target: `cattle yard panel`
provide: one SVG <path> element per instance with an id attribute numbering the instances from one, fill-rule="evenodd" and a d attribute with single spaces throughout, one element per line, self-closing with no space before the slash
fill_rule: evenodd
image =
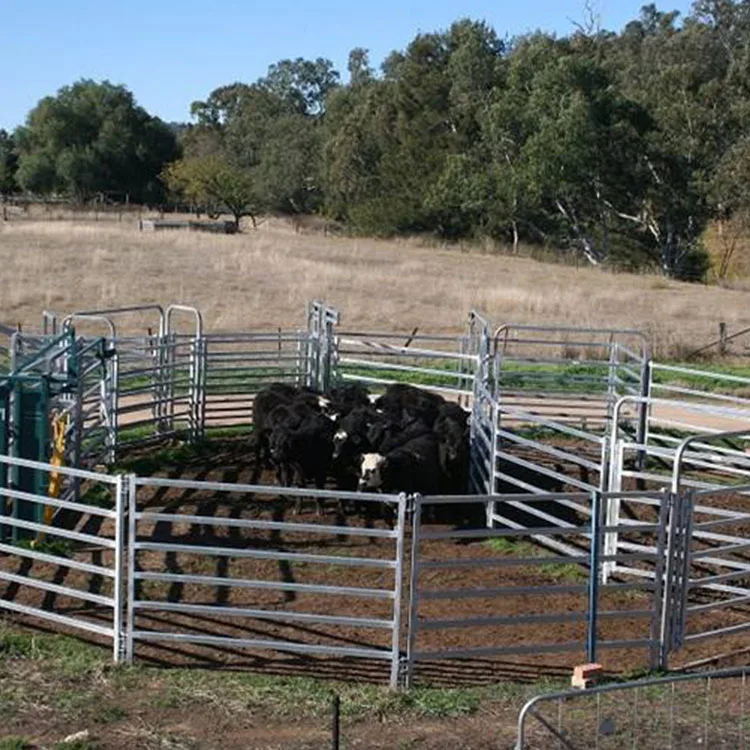
<path id="1" fill-rule="evenodd" d="M 44 480 L 39 484 L 52 486 L 56 476 L 67 486 L 77 484 L 80 489 L 80 502 L 65 498 L 70 492 L 51 497 L 51 489 L 36 493 L 21 491 L 12 486 L 0 487 L 0 494 L 6 506 L 21 502 L 56 511 L 54 523 L 41 523 L 6 514 L 2 519 L 2 530 L 22 533 L 33 538 L 33 544 L 14 543 L 10 534 L 0 537 L 0 581 L 3 585 L 3 594 L 0 598 L 0 610 L 31 617 L 63 627 L 91 633 L 112 642 L 115 662 L 120 661 L 124 646 L 124 523 L 128 493 L 126 476 L 115 477 L 0 455 L 0 465 L 13 469 L 36 472 Z"/>
<path id="2" fill-rule="evenodd" d="M 75 467 L 102 465 L 111 460 L 116 434 L 114 427 L 114 414 L 108 394 L 112 393 L 112 362 L 103 339 L 89 339 L 79 338 L 76 359 L 75 386 L 73 390 L 63 393 L 59 398 L 59 407 L 53 411 L 53 417 L 61 421 L 64 426 L 64 465 Z"/>
<path id="3" fill-rule="evenodd" d="M 693 491 L 684 495 L 690 518 L 684 562 L 684 585 L 682 606 L 680 612 L 682 625 L 676 646 L 688 646 L 698 641 L 740 635 L 750 629 L 750 555 L 750 513 L 746 512 L 750 484 L 725 488 Z M 717 627 L 712 615 L 719 611 L 724 612 L 721 627 Z"/>
<path id="4" fill-rule="evenodd" d="M 359 382 L 376 390 L 383 390 L 387 385 L 400 382 L 409 383 L 454 399 L 465 405 L 469 403 L 473 390 L 473 375 L 476 356 L 469 351 L 469 338 L 464 334 L 434 334 L 420 333 L 415 329 L 410 333 L 343 331 L 336 331 L 334 351 L 333 382 Z"/>
<path id="5" fill-rule="evenodd" d="M 229 649 L 244 648 L 340 658 L 357 658 L 389 663 L 392 687 L 399 679 L 401 621 L 400 616 L 406 513 L 406 496 L 373 495 L 208 482 L 136 478 L 132 486 L 128 544 L 128 609 L 127 624 L 128 660 L 133 660 L 135 646 L 148 643 L 185 644 Z M 349 517 L 346 525 L 285 520 L 281 502 L 315 499 L 327 503 L 354 502 L 379 508 L 393 507 L 393 529 L 358 525 Z M 153 492 L 198 494 L 192 513 L 183 511 L 184 504 L 149 509 Z M 273 509 L 272 520 L 242 517 L 242 508 L 252 504 L 253 509 Z M 358 570 L 357 586 L 337 582 L 336 570 Z M 314 539 L 317 545 L 331 548 L 329 555 L 305 552 Z M 373 604 L 364 616 L 352 615 L 352 611 L 362 611 L 366 604 Z M 371 542 L 379 542 L 380 556 L 375 556 Z M 204 631 L 208 622 L 221 634 Z M 174 592 L 190 591 L 183 597 Z"/>
<path id="6" fill-rule="evenodd" d="M 670 488 L 673 493 L 680 494 L 687 490 L 713 490 L 750 483 L 750 457 L 747 452 L 749 434 L 747 430 L 750 410 L 743 408 L 742 400 L 730 394 L 712 394 L 713 398 L 702 401 L 674 401 L 668 398 L 622 398 L 616 407 L 616 414 L 630 402 L 641 401 L 647 408 L 647 430 L 642 441 L 638 441 L 621 432 L 621 419 L 614 420 L 612 425 L 609 488 L 614 492 L 630 485 Z M 716 561 L 722 558 L 720 547 L 744 544 L 747 534 L 743 532 L 733 533 L 732 524 L 726 520 L 742 509 L 739 491 L 716 495 L 716 502 L 709 506 L 700 503 L 694 510 L 709 518 L 692 531 L 698 541 L 718 547 Z M 624 501 L 610 506 L 609 522 L 637 524 L 647 511 L 642 505 Z M 610 532 L 605 539 L 605 549 L 612 555 L 620 548 L 635 549 L 630 542 L 621 542 L 616 532 Z M 616 572 L 616 565 L 610 565 L 606 575 Z M 716 524 L 718 529 L 708 530 L 711 524 Z"/>
<path id="7" fill-rule="evenodd" d="M 409 382 L 453 398 L 471 409 L 470 485 L 486 512 L 485 542 L 510 537 L 508 544 L 537 542 L 534 555 L 545 555 L 537 565 L 589 569 L 593 548 L 590 527 L 595 496 L 603 514 L 598 567 L 603 587 L 636 587 L 635 598 L 652 595 L 664 602 L 657 638 L 650 620 L 648 646 L 664 665 L 669 652 L 683 643 L 724 635 L 723 630 L 698 624 L 712 610 L 734 611 L 750 593 L 744 586 L 747 519 L 736 504 L 747 488 L 715 493 L 723 485 L 750 482 L 750 460 L 745 449 L 750 402 L 736 392 L 750 385 L 750 379 L 653 363 L 637 332 L 513 325 L 499 327 L 492 336 L 488 321 L 472 312 L 466 334 L 339 331 L 339 313 L 319 302 L 310 305 L 307 329 L 234 334 L 204 334 L 200 314 L 194 308 L 153 306 L 78 313 L 62 322 L 68 333 L 73 323 L 105 329 L 106 339 L 77 338 L 72 358 L 51 337 L 8 332 L 8 356 L 15 367 L 42 359 L 55 379 L 76 375 L 77 391 L 65 391 L 53 404 L 63 416 L 70 414 L 65 461 L 76 466 L 113 462 L 121 448 L 172 436 L 201 437 L 206 429 L 251 425 L 253 395 L 268 383 L 280 381 L 321 390 L 343 382 L 362 382 L 377 391 L 394 382 Z M 135 336 L 120 320 L 132 314 L 158 316 L 158 328 Z M 85 487 L 74 475 L 63 483 L 62 502 L 78 502 Z M 187 313 L 195 318 L 195 326 L 186 332 L 176 330 L 172 318 Z M 243 518 L 238 525 L 223 520 L 203 525 L 242 531 Z M 204 556 L 216 562 L 229 558 L 213 549 Z M 632 485 L 654 487 L 652 492 L 626 492 Z M 167 523 L 143 516 L 136 520 L 142 525 Z M 159 551 L 146 547 L 135 551 L 144 558 Z M 727 626 L 730 635 L 743 629 L 741 621 Z M 619 616 L 607 611 L 603 622 L 615 623 Z M 393 645 L 387 656 L 394 665 L 398 649 Z M 510 627 L 501 616 L 490 627 Z M 704 391 L 708 379 L 721 393 Z M 442 631 L 439 621 L 424 632 Z M 329 500 L 347 493 L 323 493 Z M 410 648 L 420 662 L 424 652 Z M 473 643 L 468 651 L 489 647 Z M 56 330 L 54 315 L 48 328 Z"/>
<path id="8" fill-rule="evenodd" d="M 608 431 L 618 399 L 622 395 L 642 395 L 647 387 L 649 353 L 646 341 L 640 333 L 628 330 L 517 325 L 508 324 L 496 329 L 492 338 L 494 382 L 493 453 L 491 462 L 494 480 L 491 491 L 498 494 L 522 491 L 534 494 L 570 490 L 587 492 L 607 489 L 607 470 L 609 453 Z M 538 525 L 565 525 L 566 512 L 587 513 L 586 505 L 570 500 L 557 511 L 550 509 L 543 513 L 534 503 L 518 504 L 525 515 L 522 520 L 501 515 L 496 505 L 488 505 L 488 524 L 498 523 L 516 528 Z M 561 552 L 572 551 L 564 541 L 537 535 L 539 541 Z M 642 432 L 645 419 L 638 413 L 633 421 L 636 435 Z"/>
<path id="9" fill-rule="evenodd" d="M 275 382 L 283 382 L 298 386 L 306 385 L 308 379 L 307 360 L 306 356 L 310 337 L 303 331 L 277 329 L 248 334 L 209 334 L 203 337 L 203 388 L 205 395 L 205 429 L 222 428 L 241 425 L 246 427 L 252 424 L 252 404 L 255 394 L 264 387 Z"/>
<path id="10" fill-rule="evenodd" d="M 576 658 L 597 659 L 600 651 L 613 649 L 646 651 L 645 663 L 653 668 L 661 662 L 663 637 L 661 581 L 602 582 L 602 566 L 609 559 L 600 551 L 607 505 L 614 497 L 595 492 L 591 493 L 538 495 L 530 500 L 525 495 L 416 498 L 413 521 L 408 640 L 405 668 L 407 683 L 412 683 L 418 664 L 449 659 L 469 660 L 567 654 L 566 662 Z M 537 536 L 524 528 L 487 528 L 480 521 L 459 526 L 433 525 L 428 518 L 444 507 L 463 510 L 492 503 L 502 506 L 502 514 L 510 516 L 521 503 L 547 507 L 562 503 L 586 506 L 586 510 L 562 528 L 554 522 L 536 532 L 557 539 L 576 553 L 555 554 L 530 543 Z M 659 567 L 665 556 L 667 503 L 658 522 L 640 527 L 637 532 L 654 541 L 654 553 L 621 553 L 617 560 L 628 565 Z M 430 634 L 454 632 L 453 646 L 430 647 Z M 451 602 L 451 618 L 430 614 L 430 604 Z M 520 632 L 545 628 L 545 641 L 517 637 Z M 453 559 L 439 554 L 439 543 L 445 540 L 453 541 Z"/>

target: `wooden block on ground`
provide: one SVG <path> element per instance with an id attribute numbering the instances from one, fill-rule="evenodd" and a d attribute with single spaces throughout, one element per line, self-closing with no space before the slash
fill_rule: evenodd
<path id="1" fill-rule="evenodd" d="M 574 669 L 571 681 L 572 687 L 584 689 L 595 685 L 602 673 L 602 665 L 595 663 L 577 665 Z"/>

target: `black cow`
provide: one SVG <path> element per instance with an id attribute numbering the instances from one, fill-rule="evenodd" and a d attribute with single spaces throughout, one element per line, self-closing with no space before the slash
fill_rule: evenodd
<path id="1" fill-rule="evenodd" d="M 440 468 L 438 440 L 434 434 L 427 433 L 391 451 L 386 455 L 375 453 L 362 455 L 359 489 L 363 491 L 378 491 L 391 494 L 396 492 L 431 494 L 439 494 L 443 485 L 443 476 Z"/>
<path id="2" fill-rule="evenodd" d="M 329 401 L 328 410 L 330 414 L 334 415 L 339 419 L 345 417 L 357 408 L 367 408 L 371 406 L 368 390 L 363 386 L 357 383 L 352 383 L 341 386 L 332 389 L 329 395 Z"/>
<path id="3" fill-rule="evenodd" d="M 437 418 L 440 408 L 445 402 L 441 396 L 407 384 L 397 383 L 389 386 L 383 395 L 375 401 L 376 408 L 381 411 L 390 419 L 397 422 L 403 421 L 404 417 L 421 419 L 431 427 Z"/>
<path id="4" fill-rule="evenodd" d="M 324 489 L 333 454 L 333 422 L 327 417 L 303 405 L 286 409 L 287 419 L 281 418 L 273 428 L 269 438 L 269 448 L 272 462 L 276 468 L 279 483 L 286 486 L 295 486 L 305 487 L 312 481 L 317 489 Z M 318 513 L 322 514 L 322 504 L 319 499 L 316 503 Z M 301 509 L 301 498 L 295 506 L 298 513 Z"/>

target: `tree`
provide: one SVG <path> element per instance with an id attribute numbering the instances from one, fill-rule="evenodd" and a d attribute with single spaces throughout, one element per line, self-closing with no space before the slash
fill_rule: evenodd
<path id="1" fill-rule="evenodd" d="M 208 207 L 209 210 L 226 211 L 232 214 L 236 227 L 239 231 L 241 217 L 250 216 L 254 227 L 258 225 L 256 219 L 259 209 L 259 204 L 251 175 L 245 170 L 235 167 L 217 156 L 208 156 L 200 158 L 188 158 L 174 162 L 166 167 L 162 175 L 165 182 L 174 193 L 180 194 L 194 203 Z"/>
<path id="2" fill-rule="evenodd" d="M 258 80 L 257 85 L 274 94 L 294 111 L 304 115 L 319 116 L 325 112 L 328 94 L 338 86 L 340 76 L 329 59 L 318 58 L 314 61 L 298 58 L 294 60 L 284 59 L 270 66 L 266 76 Z"/>
<path id="3" fill-rule="evenodd" d="M 16 131 L 19 157 L 18 181 L 24 189 L 37 194 L 61 193 L 85 201 L 98 194 L 113 193 L 127 196 L 135 202 L 161 201 L 164 189 L 158 178 L 165 164 L 176 159 L 179 153 L 175 135 L 169 127 L 136 105 L 132 95 L 126 88 L 108 83 L 83 80 L 70 86 L 61 88 L 56 96 L 43 99 L 29 114 L 25 125 Z"/>
<path id="4" fill-rule="evenodd" d="M 0 200 L 3 204 L 3 219 L 7 219 L 6 206 L 7 198 L 17 191 L 18 187 L 16 179 L 17 163 L 17 157 L 15 151 L 13 138 L 5 131 L 0 128 Z"/>

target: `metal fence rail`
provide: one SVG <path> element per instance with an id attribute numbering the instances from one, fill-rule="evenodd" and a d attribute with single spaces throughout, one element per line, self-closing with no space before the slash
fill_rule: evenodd
<path id="1" fill-rule="evenodd" d="M 530 499 L 523 495 L 464 497 L 416 497 L 414 507 L 406 675 L 410 684 L 420 663 L 450 659 L 576 654 L 594 661 L 600 649 L 623 649 L 645 651 L 644 665 L 659 665 L 668 632 L 663 628 L 661 578 L 652 581 L 603 582 L 601 567 L 611 559 L 600 551 L 607 505 L 614 497 L 595 493 L 538 495 Z M 539 508 L 588 504 L 587 514 L 571 514 L 563 529 L 551 515 L 548 527 L 531 529 L 518 522 L 507 528 L 488 528 L 475 522 L 458 527 L 432 527 L 427 517 L 448 506 L 461 519 L 469 508 L 490 503 L 503 506 L 502 514 L 510 517 L 519 507 L 523 512 L 530 502 Z M 617 560 L 632 567 L 651 566 L 661 570 L 665 555 L 668 503 L 664 504 L 660 522 L 638 528 L 638 533 L 655 541 L 653 553 L 620 553 Z M 430 645 L 430 633 L 456 632 L 452 647 Z M 518 632 L 535 628 L 545 633 L 541 642 L 529 637 L 516 644 Z M 431 604 L 451 602 L 451 618 L 430 613 Z M 553 554 L 529 543 L 536 540 L 550 548 L 550 541 L 559 546 L 563 554 Z M 440 542 L 451 541 L 451 557 L 446 557 Z M 551 601 L 565 601 L 559 608 L 550 607 Z"/>
<path id="2" fill-rule="evenodd" d="M 467 403 L 473 391 L 473 374 L 476 357 L 469 350 L 469 341 L 467 335 L 423 334 L 415 330 L 411 333 L 343 331 L 336 331 L 333 378 L 337 381 L 357 381 L 376 388 L 399 382 L 410 382 L 423 388 L 449 396 L 455 396 Z"/>
<path id="3" fill-rule="evenodd" d="M 81 501 L 19 491 L 12 487 L 0 487 L 0 505 L 9 506 L 19 501 L 57 510 L 55 523 L 39 523 L 19 518 L 12 512 L 0 517 L 0 554 L 19 564 L 15 570 L 5 566 L 0 569 L 0 581 L 4 589 L 0 602 L 0 609 L 103 637 L 112 641 L 114 662 L 118 662 L 123 655 L 125 640 L 123 627 L 124 605 L 124 539 L 127 496 L 127 479 L 122 476 L 115 477 L 0 455 L 0 465 L 14 469 L 31 470 L 50 477 L 53 473 L 61 474 L 68 483 L 80 483 Z M 27 538 L 19 541 L 13 532 L 22 532 Z M 100 583 L 93 589 L 91 583 L 96 580 Z M 90 557 L 90 562 L 80 559 Z"/>
<path id="4" fill-rule="evenodd" d="M 207 482 L 137 478 L 133 483 L 130 502 L 128 557 L 128 660 L 132 660 L 137 643 L 181 643 L 387 661 L 391 664 L 391 685 L 395 687 L 399 678 L 401 621 L 400 616 L 406 505 L 406 496 L 373 495 Z M 279 497 L 288 500 L 314 499 L 330 502 L 354 501 L 394 508 L 394 529 L 211 515 L 193 511 L 137 510 L 138 493 L 156 490 L 213 493 L 235 503 L 248 496 L 277 504 Z M 337 551 L 349 544 L 352 550 L 343 554 L 297 552 L 293 538 L 301 534 L 323 545 L 333 537 Z M 380 557 L 364 554 L 356 542 L 375 540 L 389 543 L 389 554 Z M 355 569 L 370 585 L 337 584 L 335 570 Z M 362 601 L 381 601 L 385 608 L 379 616 L 350 614 Z M 169 594 L 173 586 L 189 586 L 198 593 L 184 602 Z M 216 633 L 207 633 L 190 617 L 213 618 Z M 267 596 L 233 602 L 232 592 L 261 592 Z M 374 644 L 367 633 L 386 632 L 387 643 Z M 318 636 L 305 637 L 304 626 L 319 625 Z M 286 597 L 286 607 L 267 599 L 273 593 Z M 247 623 L 247 629 L 223 628 L 222 624 Z M 304 597 L 315 594 L 317 604 L 311 610 Z M 348 637 L 339 637 L 336 628 L 344 629 Z M 330 630 L 326 637 L 319 632 L 326 627 Z M 289 604 L 290 600 L 302 599 L 301 604 Z M 216 591 L 226 592 L 218 601 Z M 162 556 L 169 562 L 165 569 Z"/>
<path id="5" fill-rule="evenodd" d="M 534 494 L 565 491 L 586 492 L 606 490 L 609 452 L 608 432 L 618 398 L 622 395 L 641 395 L 647 387 L 649 353 L 645 339 L 638 331 L 507 324 L 497 328 L 493 335 L 495 419 L 492 466 L 494 481 L 492 493 L 528 492 Z M 530 528 L 537 524 L 565 526 L 563 505 L 558 513 L 552 508 L 542 517 L 534 503 L 522 503 Z M 488 515 L 490 523 L 508 524 L 512 519 L 500 513 L 496 505 L 490 505 Z M 646 419 L 636 414 L 633 433 L 642 434 Z M 586 505 L 570 501 L 575 512 L 587 513 Z M 546 540 L 555 549 L 563 551 L 565 544 Z"/>
<path id="6" fill-rule="evenodd" d="M 590 748 L 648 750 L 699 750 L 706 748 L 722 748 L 742 750 L 750 746 L 750 730 L 747 713 L 747 667 L 603 685 L 585 690 L 567 690 L 538 696 L 528 701 L 519 714 L 516 750 L 586 750 Z"/>
<path id="7" fill-rule="evenodd" d="M 298 385 L 307 385 L 307 350 L 310 339 L 306 331 L 280 330 L 242 334 L 210 334 L 204 337 L 202 344 L 205 401 L 204 426 L 210 428 L 252 424 L 252 403 L 255 394 L 270 383 L 283 382 Z"/>

